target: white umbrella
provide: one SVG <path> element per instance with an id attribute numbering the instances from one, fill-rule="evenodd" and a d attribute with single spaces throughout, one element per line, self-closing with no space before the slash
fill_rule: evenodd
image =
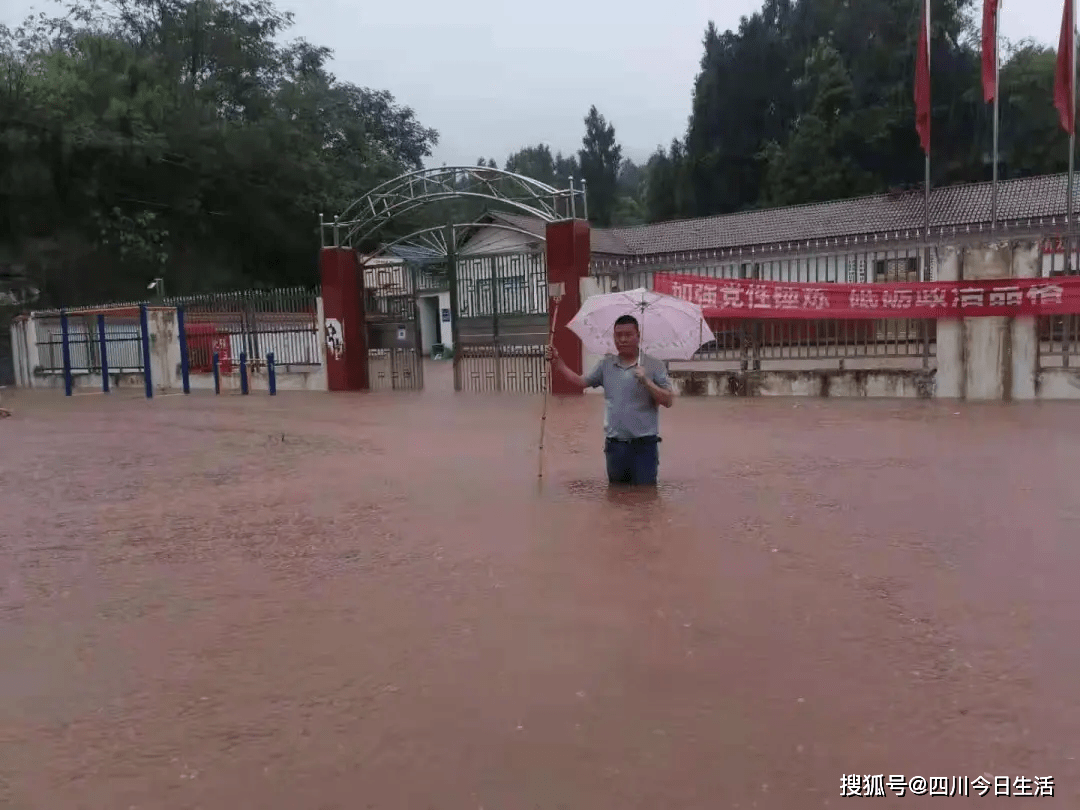
<path id="1" fill-rule="evenodd" d="M 567 326 L 582 340 L 586 352 L 599 355 L 616 353 L 613 336 L 614 322 L 623 315 L 632 315 L 637 319 L 641 336 L 640 350 L 652 357 L 662 360 L 689 360 L 702 345 L 716 339 L 705 321 L 701 306 L 679 298 L 638 288 L 633 290 L 599 295 L 588 298 Z"/>

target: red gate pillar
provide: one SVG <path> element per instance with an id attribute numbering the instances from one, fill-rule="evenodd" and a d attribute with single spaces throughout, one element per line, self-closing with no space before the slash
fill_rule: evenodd
<path id="1" fill-rule="evenodd" d="M 556 315 L 554 300 L 549 297 L 549 327 L 554 329 L 553 345 L 569 368 L 577 373 L 582 373 L 582 345 L 580 339 L 565 326 L 581 307 L 580 280 L 588 275 L 590 260 L 590 230 L 588 221 L 575 219 L 549 223 L 546 230 L 547 271 L 549 283 L 563 283 L 564 293 Z M 552 394 L 577 394 L 584 393 L 557 374 L 552 374 Z"/>
<path id="2" fill-rule="evenodd" d="M 329 247 L 320 251 L 320 267 L 327 345 L 326 353 L 328 387 L 330 391 L 348 391 L 368 389 L 366 331 L 363 297 L 364 290 L 362 270 L 356 252 L 350 249 Z"/>

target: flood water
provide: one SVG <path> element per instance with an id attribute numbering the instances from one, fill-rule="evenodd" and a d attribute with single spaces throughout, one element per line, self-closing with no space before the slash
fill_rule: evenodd
<path id="1" fill-rule="evenodd" d="M 300 394 L 140 398 L 137 391 L 74 398 L 26 393 L 4 399 L 15 415 L 0 422 L 0 807 L 33 809 L 490 810 L 749 808 L 792 810 L 842 805 L 842 774 L 1007 778 L 1053 777 L 1055 792 L 1038 806 L 1080 807 L 1080 452 L 1078 404 L 968 405 L 928 402 L 682 399 L 662 415 L 661 484 L 655 493 L 609 491 L 603 478 L 601 399 L 589 395 L 549 403 L 544 479 L 538 479 L 539 397 L 453 395 L 443 366 L 432 370 L 425 394 Z M 944 800 L 909 793 L 882 806 L 924 807 Z M 999 806 L 993 787 L 985 798 L 953 798 L 960 806 Z"/>

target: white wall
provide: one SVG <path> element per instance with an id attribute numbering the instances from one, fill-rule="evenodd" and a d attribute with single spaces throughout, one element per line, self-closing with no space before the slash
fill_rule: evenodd
<path id="1" fill-rule="evenodd" d="M 964 394 L 964 350 L 963 346 L 964 334 L 963 325 L 960 319 L 938 320 L 936 327 L 936 351 L 937 355 L 936 396 L 943 398 L 962 398 Z M 961 271 L 961 252 L 957 247 L 947 246 L 942 249 L 938 264 L 937 281 L 959 282 Z"/>
<path id="2" fill-rule="evenodd" d="M 28 317 L 19 317 L 14 320 L 10 327 L 12 348 L 15 371 L 15 383 L 17 387 L 32 387 L 33 370 L 39 364 L 33 320 Z"/>
<path id="3" fill-rule="evenodd" d="M 1011 324 L 1010 378 L 1011 388 L 1011 398 L 1015 400 L 1028 400 L 1036 398 L 1039 358 L 1038 318 L 1031 315 L 1014 317 Z M 1012 278 L 1038 278 L 1040 271 L 1040 259 L 1038 244 L 1017 247 L 1012 256 Z"/>
<path id="4" fill-rule="evenodd" d="M 460 256 L 471 256 L 479 254 L 506 253 L 527 252 L 532 246 L 545 241 L 537 237 L 497 228 L 488 228 L 480 227 L 461 250 Z"/>
<path id="5" fill-rule="evenodd" d="M 1001 400 L 1007 396 L 1008 386 L 1005 370 L 1006 354 L 1009 350 L 1009 332 L 1010 318 L 1005 316 L 962 318 L 964 346 L 964 398 L 970 400 Z M 964 249 L 962 271 L 964 281 L 1008 279 L 1012 273 L 1011 251 L 1008 242 Z"/>
<path id="6" fill-rule="evenodd" d="M 281 391 L 328 391 L 325 367 L 276 367 L 276 390 Z M 269 391 L 269 379 L 265 368 L 248 369 L 249 391 L 257 393 Z M 191 391 L 214 391 L 214 381 L 212 373 L 192 373 L 189 377 Z M 220 383 L 222 392 L 235 393 L 241 390 L 238 366 L 231 374 L 221 375 Z"/>
<path id="7" fill-rule="evenodd" d="M 148 313 L 148 321 L 150 344 L 150 365 L 151 381 L 156 391 L 169 391 L 182 387 L 181 356 L 178 325 L 175 308 L 167 310 L 153 310 Z"/>

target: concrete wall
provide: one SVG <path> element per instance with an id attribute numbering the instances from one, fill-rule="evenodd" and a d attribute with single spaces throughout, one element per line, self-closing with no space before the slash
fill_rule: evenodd
<path id="1" fill-rule="evenodd" d="M 1052 368 L 1054 369 L 1044 369 L 1036 375 L 1034 395 L 1036 399 L 1045 400 L 1076 399 L 1080 398 L 1080 369 Z"/>
<path id="2" fill-rule="evenodd" d="M 824 369 L 801 371 L 670 371 L 676 393 L 688 396 L 785 396 L 900 398 L 932 398 L 934 391 L 934 371 L 868 370 L 849 370 Z"/>
<path id="3" fill-rule="evenodd" d="M 14 320 L 10 326 L 12 351 L 13 355 L 15 374 L 15 385 L 19 387 L 28 388 L 32 387 L 32 373 L 39 363 L 38 359 L 36 339 L 32 320 L 28 317 L 19 317 Z"/>
<path id="4" fill-rule="evenodd" d="M 182 388 L 181 355 L 178 325 L 175 310 L 153 310 L 148 313 L 148 319 L 150 350 L 150 364 L 151 380 L 155 391 L 169 391 Z"/>

